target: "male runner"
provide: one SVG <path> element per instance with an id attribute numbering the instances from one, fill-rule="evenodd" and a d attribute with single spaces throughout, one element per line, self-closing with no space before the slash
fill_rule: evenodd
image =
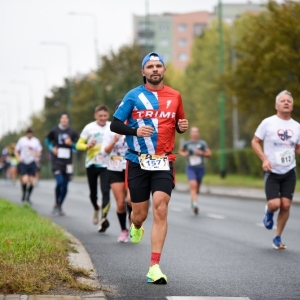
<path id="1" fill-rule="evenodd" d="M 62 205 L 64 201 L 67 194 L 68 186 L 70 180 L 71 180 L 73 172 L 73 167 L 72 163 L 73 157 L 72 152 L 75 148 L 76 143 L 78 139 L 78 135 L 76 131 L 69 127 L 69 115 L 65 112 L 61 114 L 58 126 L 54 127 L 48 134 L 45 140 L 45 143 L 51 154 L 52 171 L 56 181 L 55 194 L 55 203 L 53 209 L 52 214 L 57 215 L 64 216 L 65 214 L 62 209 Z"/>
<path id="2" fill-rule="evenodd" d="M 22 193 L 22 201 L 30 204 L 30 198 L 32 191 L 34 187 L 34 183 L 36 168 L 35 159 L 41 155 L 42 147 L 41 143 L 37 138 L 33 136 L 33 130 L 29 127 L 26 132 L 26 136 L 21 137 L 18 141 L 14 149 L 15 156 L 19 163 L 19 172 L 21 177 Z"/>
<path id="3" fill-rule="evenodd" d="M 190 130 L 190 140 L 184 143 L 184 144 L 179 150 L 179 154 L 185 157 L 188 157 L 188 161 L 186 167 L 186 173 L 188 178 L 190 189 L 190 193 L 192 204 L 192 208 L 196 216 L 199 212 L 198 203 L 198 196 L 200 193 L 200 187 L 203 177 L 205 174 L 205 169 L 204 158 L 211 158 L 211 151 L 208 146 L 206 142 L 200 138 L 200 133 L 198 127 L 192 127 Z"/>
<path id="4" fill-rule="evenodd" d="M 291 114 L 293 110 L 293 98 L 290 92 L 284 90 L 276 96 L 275 107 L 277 114 L 263 120 L 258 127 L 252 140 L 252 146 L 255 152 L 262 161 L 262 168 L 264 172 L 265 190 L 267 201 L 263 223 L 266 228 L 272 230 L 274 222 L 273 219 L 274 213 L 279 210 L 277 221 L 277 227 L 275 236 L 273 240 L 273 249 L 285 249 L 286 247 L 281 240 L 281 236 L 289 216 L 291 203 L 295 189 L 296 181 L 296 173 L 295 169 L 296 165 L 295 154 L 300 155 L 300 124 L 291 118 Z M 261 145 L 263 141 L 264 149 L 263 151 Z"/>
<path id="5" fill-rule="evenodd" d="M 87 176 L 90 192 L 90 199 L 94 209 L 92 221 L 95 226 L 99 223 L 99 210 L 100 208 L 97 202 L 98 196 L 98 179 L 100 176 L 100 187 L 102 194 L 102 215 L 99 227 L 98 228 L 98 232 L 105 232 L 109 226 L 109 222 L 107 216 L 110 206 L 110 185 L 107 170 L 107 157 L 101 153 L 104 132 L 109 129 L 110 121 L 108 121 L 109 115 L 109 111 L 107 107 L 103 105 L 100 105 L 95 108 L 94 115 L 95 120 L 85 126 L 81 133 L 75 149 L 82 151 L 87 151 L 86 159 L 85 163 Z"/>
<path id="6" fill-rule="evenodd" d="M 147 219 L 150 193 L 152 193 L 152 205 L 154 220 L 151 237 L 151 258 L 149 271 L 146 277 L 148 283 L 167 284 L 167 276 L 162 273 L 159 263 L 168 228 L 167 220 L 168 206 L 175 180 L 173 162 L 176 158 L 172 152 L 174 147 L 175 131 L 182 133 L 188 129 L 188 122 L 185 118 L 181 96 L 179 92 L 163 84 L 163 80 L 166 70 L 163 59 L 158 53 L 153 52 L 146 55 L 142 62 L 142 73 L 145 85 L 139 86 L 128 92 L 114 115 L 111 127 L 112 131 L 126 136 L 126 140 L 129 148 L 125 156 L 127 160 L 127 182 L 130 193 L 132 205 L 130 236 L 132 243 L 140 243 L 144 233 L 143 222 Z"/>

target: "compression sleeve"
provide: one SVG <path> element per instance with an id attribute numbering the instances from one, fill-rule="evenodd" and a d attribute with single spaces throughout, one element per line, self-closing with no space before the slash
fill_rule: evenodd
<path id="1" fill-rule="evenodd" d="M 80 137 L 77 142 L 76 145 L 76 150 L 82 151 L 86 151 L 87 149 L 87 147 L 86 140 Z"/>
<path id="2" fill-rule="evenodd" d="M 47 137 L 45 140 L 45 144 L 49 151 L 52 152 L 53 148 L 54 148 L 51 142 Z"/>
<path id="3" fill-rule="evenodd" d="M 111 131 L 119 134 L 126 135 L 137 136 L 137 128 L 132 128 L 125 124 L 120 120 L 114 117 L 110 125 L 110 129 Z"/>
<path id="4" fill-rule="evenodd" d="M 178 124 L 176 124 L 176 131 L 180 134 L 184 133 L 186 131 L 180 131 L 179 128 Z"/>

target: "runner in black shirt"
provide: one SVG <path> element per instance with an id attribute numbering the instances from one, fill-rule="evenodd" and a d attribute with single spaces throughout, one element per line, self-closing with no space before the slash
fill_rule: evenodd
<path id="1" fill-rule="evenodd" d="M 75 146 L 78 139 L 78 134 L 73 129 L 69 127 L 69 117 L 67 113 L 62 113 L 60 118 L 60 122 L 58 126 L 52 129 L 47 136 L 45 141 L 47 148 L 51 151 L 51 155 L 52 171 L 56 180 L 57 184 L 55 190 L 55 202 L 52 214 L 64 215 L 64 212 L 62 210 L 62 205 L 67 193 L 68 184 L 71 178 L 73 172 L 72 157 L 72 150 L 75 149 Z"/>

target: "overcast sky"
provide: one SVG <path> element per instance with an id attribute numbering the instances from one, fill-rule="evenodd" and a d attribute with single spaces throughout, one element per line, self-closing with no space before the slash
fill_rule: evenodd
<path id="1" fill-rule="evenodd" d="M 133 15 L 145 15 L 146 10 L 145 6 L 146 0 L 0 0 L 0 136 L 6 129 L 15 129 L 18 123 L 18 114 L 23 124 L 31 111 L 37 112 L 43 108 L 43 97 L 54 85 L 60 86 L 70 70 L 72 76 L 79 73 L 86 73 L 95 68 L 96 63 L 95 56 L 93 17 L 89 16 L 71 16 L 69 12 L 86 13 L 94 14 L 97 24 L 97 35 L 99 54 L 105 54 L 111 49 L 117 50 L 123 44 L 131 43 L 133 39 Z M 174 13 L 181 13 L 204 10 L 212 12 L 219 0 L 148 0 L 150 14 L 167 12 Z M 223 3 L 247 3 L 247 0 L 223 0 Z M 43 45 L 42 42 L 61 43 L 65 45 Z M 252 3 L 263 3 L 266 1 L 253 0 Z M 36 70 L 28 70 L 23 67 L 40 68 Z M 18 97 L 4 93 L 17 93 Z M 68 48 L 70 52 L 68 65 L 67 55 Z"/>

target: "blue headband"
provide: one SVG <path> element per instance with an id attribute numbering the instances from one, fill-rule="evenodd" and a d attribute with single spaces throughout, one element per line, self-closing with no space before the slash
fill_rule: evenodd
<path id="1" fill-rule="evenodd" d="M 152 61 L 160 61 L 165 66 L 164 61 L 160 55 L 158 53 L 154 52 L 151 52 L 145 56 L 142 62 L 142 69 L 144 69 L 144 65 L 149 61 L 151 60 Z"/>

